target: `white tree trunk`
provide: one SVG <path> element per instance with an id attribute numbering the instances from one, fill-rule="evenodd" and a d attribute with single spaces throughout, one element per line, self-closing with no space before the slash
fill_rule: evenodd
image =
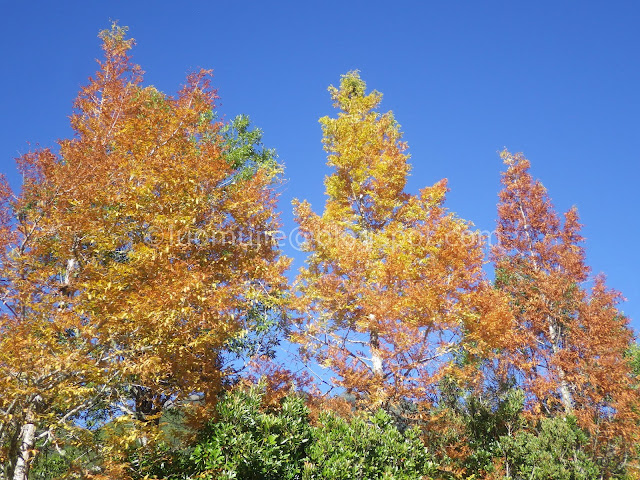
<path id="1" fill-rule="evenodd" d="M 563 406 L 566 414 L 572 413 L 574 404 L 572 395 L 564 371 L 561 367 L 556 365 L 555 367 L 559 380 L 559 390 Z M 560 345 L 561 337 L 560 329 L 557 323 L 554 319 L 550 318 L 548 319 L 549 325 L 549 331 L 552 348 L 554 355 L 558 354 L 561 349 Z"/>
<path id="2" fill-rule="evenodd" d="M 371 350 L 371 355 L 372 369 L 374 376 L 380 378 L 383 374 L 383 362 L 382 358 L 380 354 L 379 343 L 379 338 L 377 330 L 373 325 L 376 319 L 374 314 L 370 314 L 369 318 L 372 324 L 369 331 L 370 337 L 369 343 Z"/>
<path id="3" fill-rule="evenodd" d="M 27 411 L 24 425 L 22 426 L 20 438 L 20 445 L 13 475 L 13 480 L 28 480 L 29 471 L 32 452 L 35 444 L 36 428 L 33 411 L 31 409 Z"/>
<path id="4" fill-rule="evenodd" d="M 371 347 L 371 355 L 372 367 L 373 373 L 375 377 L 382 377 L 383 373 L 383 362 L 382 357 L 379 350 L 379 342 L 377 337 L 377 333 L 371 333 L 371 339 L 370 343 Z"/>

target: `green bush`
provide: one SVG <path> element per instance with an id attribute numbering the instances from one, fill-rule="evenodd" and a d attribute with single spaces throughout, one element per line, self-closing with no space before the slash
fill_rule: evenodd
<path id="1" fill-rule="evenodd" d="M 302 398 L 294 394 L 287 395 L 278 406 L 264 406 L 262 388 L 258 386 L 246 391 L 236 391 L 225 396 L 217 406 L 218 418 L 209 422 L 200 433 L 196 444 L 173 455 L 161 448 L 156 451 L 155 458 L 146 458 L 144 474 L 148 478 L 164 478 L 174 480 L 202 479 L 217 480 L 239 479 L 244 480 L 374 480 L 378 479 L 399 480 L 416 480 L 429 477 L 435 469 L 416 429 L 401 432 L 387 413 L 380 411 L 372 415 L 364 414 L 347 421 L 332 413 L 322 414 L 317 428 L 311 425 L 308 410 Z"/>
<path id="2" fill-rule="evenodd" d="M 584 451 L 588 441 L 587 435 L 579 429 L 573 417 L 543 419 L 537 432 L 520 431 L 513 437 L 502 437 L 502 443 L 509 466 L 509 477 L 518 480 L 589 480 L 601 478 L 599 469 Z"/>
<path id="3" fill-rule="evenodd" d="M 356 417 L 349 422 L 329 412 L 320 418 L 320 426 L 314 429 L 314 440 L 308 450 L 308 456 L 302 476 L 302 480 L 357 480 L 380 479 L 407 480 L 420 479 L 435 472 L 435 464 L 430 461 L 417 429 L 411 429 L 401 433 L 393 423 L 392 419 L 385 411 L 380 410 L 370 417 Z"/>

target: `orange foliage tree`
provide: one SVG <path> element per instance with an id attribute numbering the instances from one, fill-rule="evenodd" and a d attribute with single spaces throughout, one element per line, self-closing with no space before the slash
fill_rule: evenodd
<path id="1" fill-rule="evenodd" d="M 295 339 L 300 343 L 303 354 L 336 373 L 335 383 L 373 406 L 388 405 L 401 400 L 417 401 L 426 405 L 437 398 L 436 385 L 444 374 L 451 373 L 452 359 L 463 347 L 468 356 L 485 352 L 498 341 L 510 324 L 507 306 L 488 285 L 482 271 L 483 253 L 478 235 L 470 229 L 470 225 L 445 209 L 446 180 L 441 181 L 413 196 L 404 190 L 410 168 L 405 144 L 392 113 L 377 113 L 382 95 L 377 92 L 365 93 L 366 85 L 355 71 L 342 77 L 339 88 L 329 87 L 335 107 L 341 110 L 336 118 L 322 117 L 323 140 L 333 172 L 325 181 L 327 199 L 322 216 L 313 213 L 308 202 L 295 202 L 297 218 L 309 257 L 297 280 L 298 303 L 303 313 Z"/>
<path id="2" fill-rule="evenodd" d="M 24 181 L 21 193 L 13 194 L 5 181 L 0 186 L 0 273 L 2 309 L 0 319 L 0 450 L 3 478 L 26 479 L 34 455 L 42 445 L 54 446 L 63 456 L 66 449 L 84 447 L 95 468 L 84 475 L 127 478 L 119 451 L 151 441 L 162 409 L 191 399 L 192 410 L 212 403 L 231 371 L 232 355 L 259 325 L 263 330 L 282 303 L 288 259 L 281 257 L 272 235 L 279 228 L 273 187 L 280 171 L 272 153 L 261 148 L 259 132 L 249 130 L 245 118 L 231 126 L 214 120 L 215 96 L 206 71 L 192 74 L 175 98 L 143 85 L 140 68 L 131 63 L 128 52 L 133 44 L 118 25 L 101 34 L 105 56 L 96 75 L 80 92 L 70 121 L 76 136 L 60 142 L 59 154 L 46 149 L 23 155 L 18 162 Z M 103 425 L 104 452 L 109 461 L 97 461 L 92 426 Z"/>
<path id="3" fill-rule="evenodd" d="M 574 414 L 580 425 L 590 433 L 594 449 L 605 463 L 631 447 L 637 436 L 638 404 L 636 393 L 632 390 L 630 366 L 624 357 L 632 338 L 627 319 L 617 308 L 622 295 L 607 288 L 603 276 L 596 276 L 589 289 L 590 270 L 586 264 L 578 214 L 574 206 L 564 216 L 564 222 L 558 217 L 542 184 L 531 177 L 529 161 L 521 155 L 504 151 L 501 155 L 508 168 L 501 178 L 503 186 L 498 207 L 497 243 L 492 252 L 496 270 L 496 285 L 509 296 L 516 323 L 515 343 L 505 350 L 504 364 L 511 367 L 511 374 L 520 380 L 528 396 L 528 407 L 532 413 L 541 415 Z"/>

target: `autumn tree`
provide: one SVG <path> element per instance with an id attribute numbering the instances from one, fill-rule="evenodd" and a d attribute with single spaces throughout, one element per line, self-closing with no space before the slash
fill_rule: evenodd
<path id="1" fill-rule="evenodd" d="M 366 94 L 366 84 L 355 71 L 343 76 L 339 88 L 328 88 L 335 107 L 340 110 L 336 118 L 322 117 L 323 142 L 333 173 L 325 179 L 327 200 L 322 215 L 314 214 L 308 202 L 295 202 L 296 215 L 309 257 L 297 280 L 299 306 L 302 312 L 299 331 L 296 337 L 306 358 L 311 358 L 336 373 L 335 383 L 373 406 L 385 406 L 403 400 L 427 404 L 437 398 L 436 386 L 445 374 L 452 371 L 452 357 L 464 347 L 465 355 L 473 356 L 489 349 L 510 326 L 510 316 L 500 298 L 487 284 L 482 271 L 483 253 L 478 235 L 470 229 L 470 224 L 445 209 L 444 202 L 447 188 L 445 179 L 413 196 L 404 190 L 409 170 L 407 146 L 392 113 L 378 113 L 382 95 L 375 91 Z"/>
<path id="2" fill-rule="evenodd" d="M 233 356 L 248 344 L 255 353 L 261 350 L 261 334 L 275 321 L 286 284 L 283 275 L 288 263 L 280 254 L 271 234 L 279 228 L 273 188 L 281 171 L 272 152 L 261 147 L 259 131 L 251 129 L 245 116 L 227 127 L 214 116 L 216 95 L 206 70 L 192 74 L 175 97 L 142 85 L 142 72 L 127 55 L 134 42 L 126 37 L 124 28 L 116 26 L 102 34 L 104 57 L 95 76 L 77 97 L 71 119 L 74 137 L 59 142 L 59 152 L 44 148 L 22 156 L 17 162 L 24 180 L 21 192 L 14 195 L 4 179 L 0 185 L 0 277 L 2 308 L 0 319 L 0 478 L 25 480 L 37 449 L 53 447 L 63 458 L 70 449 L 80 449 L 79 458 L 68 460 L 69 468 L 83 478 L 128 478 L 123 451 L 154 442 L 161 413 L 171 406 L 190 404 L 190 414 L 208 408 L 238 365 Z M 92 445 L 97 427 L 101 429 L 102 446 Z"/>
<path id="3" fill-rule="evenodd" d="M 590 433 L 592 448 L 606 468 L 614 468 L 606 463 L 622 459 L 637 437 L 638 406 L 636 394 L 631 387 L 631 370 L 624 356 L 633 338 L 627 320 L 617 307 L 622 298 L 619 293 L 606 287 L 603 275 L 592 278 L 586 262 L 577 209 L 572 207 L 561 219 L 556 213 L 543 185 L 530 176 L 530 162 L 521 155 L 504 151 L 501 156 L 508 168 L 501 178 L 503 186 L 498 207 L 497 243 L 492 252 L 496 270 L 496 285 L 510 297 L 511 309 L 516 320 L 516 337 L 512 347 L 504 350 L 503 362 L 526 390 L 528 411 L 541 416 L 575 415 L 580 426 Z"/>

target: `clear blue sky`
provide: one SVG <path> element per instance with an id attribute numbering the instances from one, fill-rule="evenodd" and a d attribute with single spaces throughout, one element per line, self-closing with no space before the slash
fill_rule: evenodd
<path id="1" fill-rule="evenodd" d="M 85 1 L 33 2 L 0 0 L 3 74 L 0 78 L 0 171 L 8 173 L 14 185 L 18 184 L 12 159 L 30 149 L 28 142 L 45 146 L 71 134 L 67 117 L 79 88 L 96 69 L 95 59 L 101 55 L 96 34 L 114 19 L 127 26 L 138 44 L 132 55 L 147 73 L 144 82 L 174 94 L 187 73 L 199 67 L 212 68 L 221 99 L 221 112 L 230 117 L 246 112 L 264 130 L 266 145 L 276 148 L 286 167 L 287 184 L 283 185 L 281 206 L 286 229 L 292 229 L 290 201 L 295 197 L 310 199 L 317 212 L 323 207 L 323 176 L 327 173 L 317 118 L 333 113 L 326 88 L 348 70 L 359 69 L 368 86 L 384 93 L 383 109 L 393 109 L 409 143 L 413 166 L 409 189 L 413 191 L 447 176 L 451 190 L 447 206 L 485 231 L 494 229 L 501 163 L 497 153 L 503 147 L 522 152 L 533 162 L 532 173 L 543 181 L 559 211 L 577 205 L 586 229 L 588 261 L 595 271 L 607 273 L 609 285 L 622 291 L 629 301 L 622 306 L 637 331 L 640 326 L 639 181 L 640 165 L 640 2 L 632 1 L 386 1 L 201 1 L 197 2 L 141 1 Z"/>

